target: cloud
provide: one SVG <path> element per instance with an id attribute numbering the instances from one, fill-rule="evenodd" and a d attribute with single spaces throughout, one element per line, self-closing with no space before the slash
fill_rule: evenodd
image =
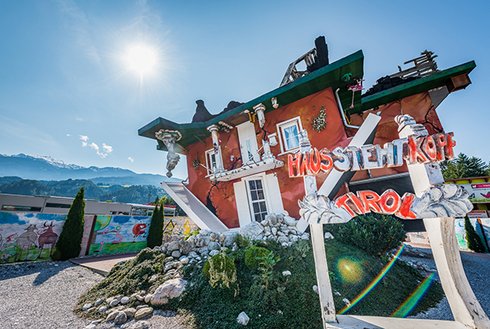
<path id="1" fill-rule="evenodd" d="M 103 143 L 102 142 L 102 147 L 105 153 L 109 154 L 110 153 L 113 151 L 113 147 L 107 144 Z"/>
<path id="2" fill-rule="evenodd" d="M 132 158 L 131 156 L 127 158 L 132 164 L 134 162 L 134 158 Z"/>
<path id="3" fill-rule="evenodd" d="M 82 147 L 86 147 L 88 144 L 89 137 L 85 135 L 80 135 L 79 138 L 82 143 Z"/>
<path id="4" fill-rule="evenodd" d="M 66 136 L 67 137 L 71 137 L 71 134 L 67 133 Z"/>

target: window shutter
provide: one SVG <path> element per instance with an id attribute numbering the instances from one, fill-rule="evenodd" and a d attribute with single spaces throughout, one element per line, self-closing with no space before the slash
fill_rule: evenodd
<path id="1" fill-rule="evenodd" d="M 280 191 L 277 177 L 273 173 L 265 176 L 266 183 L 267 187 L 267 197 L 270 208 L 269 213 L 282 213 L 284 210 L 281 193 Z"/>
<path id="2" fill-rule="evenodd" d="M 239 221 L 240 227 L 242 227 L 250 223 L 251 223 L 250 213 L 249 209 L 249 205 L 246 188 L 244 180 L 233 184 L 234 189 L 235 199 Z"/>

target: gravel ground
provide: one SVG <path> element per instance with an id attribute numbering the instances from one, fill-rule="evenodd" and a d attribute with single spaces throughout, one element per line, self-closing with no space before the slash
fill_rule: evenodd
<path id="1" fill-rule="evenodd" d="M 465 273 L 476 296 L 487 315 L 490 315 L 490 254 L 481 254 L 469 252 L 460 252 Z M 437 306 L 422 313 L 417 314 L 414 318 L 425 319 L 454 320 L 448 302 L 445 297 Z M 400 258 L 416 263 L 420 263 L 431 269 L 436 268 L 430 249 L 413 248 L 415 252 L 408 256 L 404 255 Z M 435 277 L 439 280 L 438 276 Z"/>
<path id="2" fill-rule="evenodd" d="M 83 267 L 75 265 L 69 262 L 31 262 L 25 263 L 0 265 L 0 329 L 17 329 L 32 328 L 39 329 L 84 328 L 89 324 L 90 320 L 81 319 L 72 312 L 78 298 L 82 293 L 103 279 L 103 277 Z M 184 325 L 188 319 L 183 316 L 157 311 L 154 317 L 146 321 L 151 328 L 186 329 L 191 327 Z M 96 328 L 109 328 L 114 327 L 102 324 Z M 133 321 L 123 327 L 130 327 L 134 325 Z"/>
<path id="3" fill-rule="evenodd" d="M 72 310 L 78 297 L 85 291 L 104 278 L 88 269 L 66 262 L 32 262 L 30 263 L 0 265 L 0 316 L 2 329 L 19 328 L 84 328 L 91 322 L 74 316 Z M 490 254 L 476 254 L 462 251 L 461 255 L 466 274 L 475 293 L 486 313 L 490 315 L 490 276 Z M 154 316 L 145 322 L 152 328 L 179 329 L 191 329 L 192 325 L 185 325 L 190 321 L 188 317 L 167 312 L 156 311 Z M 436 269 L 430 250 L 414 248 L 409 252 L 404 252 L 402 259 L 418 264 L 423 264 L 429 269 Z M 418 318 L 453 320 L 447 299 L 444 298 L 436 307 L 414 317 Z M 95 328 L 115 328 L 107 324 L 100 324 Z M 122 328 L 131 328 L 135 325 L 133 320 Z"/>

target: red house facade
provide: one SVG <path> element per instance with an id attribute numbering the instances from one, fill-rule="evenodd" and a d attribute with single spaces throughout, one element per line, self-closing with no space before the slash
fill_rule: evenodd
<path id="1" fill-rule="evenodd" d="M 317 41 L 316 48 L 291 64 L 280 87 L 243 104 L 231 102 L 228 108 L 216 115 L 209 114 L 200 100 L 192 123 L 179 124 L 159 117 L 139 130 L 139 135 L 157 140 L 159 149 L 186 155 L 188 178 L 181 184 L 163 184 L 164 188 L 184 210 L 192 211 L 200 207 L 207 209 L 202 216 L 196 210 L 193 214 L 206 224 L 214 215 L 227 228 L 241 227 L 253 221 L 262 221 L 266 214 L 286 212 L 292 217 L 299 218 L 298 200 L 304 197 L 305 191 L 302 179 L 289 177 L 287 161 L 288 155 L 298 152 L 300 144 L 299 132 L 305 131 L 312 147 L 333 149 L 347 146 L 357 130 L 369 113 L 375 113 L 382 116 L 374 137 L 374 144 L 383 144 L 399 137 L 394 117 L 401 114 L 409 114 L 419 123 L 423 124 L 431 134 L 444 131 L 436 111 L 441 102 L 452 92 L 466 87 L 471 83 L 468 75 L 476 65 L 473 61 L 444 70 L 438 70 L 431 52 L 424 52 L 421 57 L 413 59 L 409 68 L 378 80 L 377 84 L 362 95 L 363 53 L 359 51 L 330 64 L 321 43 Z M 401 193 L 412 190 L 406 166 L 401 167 L 358 171 L 352 179 L 341 188 L 341 192 L 366 188 L 380 192 L 391 187 Z M 295 65 L 302 61 L 306 61 L 307 71 L 298 71 Z M 172 135 L 173 140 L 168 144 L 166 139 L 159 137 L 166 133 Z M 326 177 L 320 174 L 316 177 L 319 187 Z"/>

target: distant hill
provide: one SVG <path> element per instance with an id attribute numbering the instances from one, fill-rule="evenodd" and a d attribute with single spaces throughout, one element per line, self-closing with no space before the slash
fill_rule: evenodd
<path id="1" fill-rule="evenodd" d="M 97 184 L 90 180 L 77 179 L 73 180 L 72 179 L 59 181 L 44 181 L 23 179 L 19 177 L 0 177 L 0 193 L 31 195 L 44 195 L 57 196 L 74 197 L 80 188 L 84 186 L 86 198 L 102 201 L 107 201 L 144 204 L 154 201 L 157 197 L 161 197 L 166 194 L 162 189 L 152 185 L 137 185 L 125 186 L 117 185 Z"/>
<path id="2" fill-rule="evenodd" d="M 79 179 L 90 180 L 96 184 L 121 185 L 152 185 L 159 186 L 160 182 L 165 181 L 176 181 L 176 179 L 170 179 L 162 175 L 148 174 L 139 174 L 127 169 L 112 167 L 104 167 L 100 168 L 94 166 L 86 167 L 70 164 L 55 160 L 49 157 L 36 157 L 24 154 L 10 155 L 0 155 L 0 177 L 5 176 L 15 176 L 25 179 L 49 181 L 52 180 L 56 181 L 72 179 Z"/>

